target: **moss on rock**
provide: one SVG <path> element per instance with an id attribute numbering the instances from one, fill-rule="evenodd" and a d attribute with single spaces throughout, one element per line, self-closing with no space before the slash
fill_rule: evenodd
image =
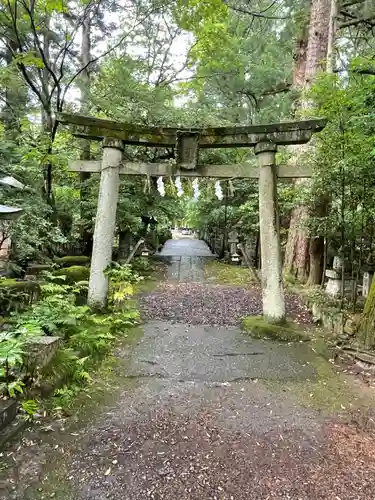
<path id="1" fill-rule="evenodd" d="M 90 262 L 90 258 L 86 256 L 80 255 L 78 256 L 65 256 L 60 258 L 56 258 L 55 262 L 60 266 L 65 268 L 75 266 L 85 266 L 89 264 Z"/>
<path id="2" fill-rule="evenodd" d="M 206 264 L 205 269 L 205 273 L 208 279 L 212 280 L 219 284 L 241 286 L 246 286 L 253 285 L 255 282 L 254 277 L 249 269 L 244 267 L 236 266 L 213 260 Z"/>
<path id="3" fill-rule="evenodd" d="M 310 340 L 310 337 L 300 326 L 290 322 L 286 322 L 281 324 L 267 322 L 262 316 L 250 316 L 243 319 L 242 326 L 247 333 L 253 337 L 258 338 L 265 338 L 290 342 L 291 341 L 306 341 Z"/>
<path id="4" fill-rule="evenodd" d="M 72 267 L 63 268 L 56 271 L 55 274 L 57 276 L 65 276 L 65 284 L 72 284 L 80 282 L 86 282 L 89 280 L 89 276 L 90 272 L 88 268 L 84 266 L 70 266 Z"/>
<path id="5" fill-rule="evenodd" d="M 33 275 L 36 276 L 43 272 L 44 271 L 51 271 L 52 269 L 52 265 L 50 264 L 30 264 L 27 269 L 26 275 L 27 274 L 33 276 Z"/>

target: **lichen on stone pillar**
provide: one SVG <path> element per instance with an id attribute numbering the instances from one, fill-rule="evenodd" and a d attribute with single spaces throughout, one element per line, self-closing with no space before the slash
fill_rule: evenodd
<path id="1" fill-rule="evenodd" d="M 119 186 L 119 167 L 122 161 L 123 153 L 123 142 L 116 139 L 106 138 L 103 141 L 103 155 L 101 167 L 101 175 L 94 235 L 88 295 L 88 302 L 90 306 L 101 309 L 105 307 L 107 299 L 108 287 L 108 278 L 104 273 L 105 269 L 109 266 L 112 260 L 112 250 L 115 228 Z"/>
<path id="2" fill-rule="evenodd" d="M 277 149 L 276 145 L 268 142 L 258 143 L 255 147 L 255 153 L 257 156 L 259 167 L 259 219 L 260 229 L 261 251 L 262 292 L 263 302 L 263 315 L 265 320 L 276 323 L 285 321 L 285 302 L 283 285 L 282 280 L 282 267 L 279 222 L 279 218 L 277 196 L 277 182 L 275 158 Z"/>

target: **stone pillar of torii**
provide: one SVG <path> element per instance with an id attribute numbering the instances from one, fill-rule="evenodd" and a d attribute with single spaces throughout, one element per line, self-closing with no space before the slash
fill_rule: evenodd
<path id="1" fill-rule="evenodd" d="M 285 304 L 282 277 L 282 269 L 277 191 L 277 178 L 292 178 L 311 177 L 309 168 L 276 164 L 277 146 L 308 143 L 314 132 L 319 132 L 325 127 L 326 121 L 321 119 L 261 125 L 192 129 L 185 129 L 154 127 L 141 127 L 123 123 L 89 117 L 61 113 L 57 116 L 60 123 L 67 124 L 75 136 L 103 142 L 103 156 L 101 161 L 76 160 L 70 163 L 70 170 L 77 172 L 100 172 L 100 183 L 89 284 L 88 304 L 97 308 L 103 308 L 106 304 L 108 288 L 108 280 L 104 272 L 111 262 L 120 179 L 120 175 L 138 175 L 225 178 L 259 178 L 259 220 L 260 226 L 263 315 L 266 320 L 272 322 L 281 322 L 285 320 Z M 199 148 L 232 148 L 234 147 L 253 147 L 257 160 L 257 164 L 252 161 L 231 165 L 199 165 L 198 160 Z M 176 147 L 176 163 L 132 163 L 123 161 L 124 145 L 132 145 L 150 147 Z"/>

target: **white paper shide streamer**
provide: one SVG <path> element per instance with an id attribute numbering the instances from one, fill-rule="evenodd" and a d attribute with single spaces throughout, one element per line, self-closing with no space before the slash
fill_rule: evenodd
<path id="1" fill-rule="evenodd" d="M 221 186 L 220 181 L 216 181 L 215 186 L 215 193 L 218 199 L 221 200 L 223 199 L 223 194 Z"/>
<path id="2" fill-rule="evenodd" d="M 163 177 L 161 175 L 157 180 L 157 189 L 161 196 L 164 197 L 165 195 L 165 186 L 163 181 Z"/>
<path id="3" fill-rule="evenodd" d="M 182 187 L 181 180 L 180 176 L 177 176 L 175 181 L 175 185 L 177 189 L 177 196 L 179 197 L 183 196 L 184 192 Z"/>
<path id="4" fill-rule="evenodd" d="M 193 190 L 193 198 L 196 200 L 198 200 L 199 196 L 199 187 L 198 178 L 195 178 L 192 184 Z"/>

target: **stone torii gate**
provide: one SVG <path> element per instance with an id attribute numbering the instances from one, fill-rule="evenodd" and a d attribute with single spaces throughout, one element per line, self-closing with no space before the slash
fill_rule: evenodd
<path id="1" fill-rule="evenodd" d="M 275 158 L 278 146 L 308 143 L 313 134 L 322 130 L 327 122 L 323 119 L 262 125 L 192 129 L 153 127 L 142 127 L 129 124 L 72 114 L 59 113 L 58 122 L 68 125 L 74 136 L 91 140 L 102 141 L 103 149 L 102 161 L 75 160 L 70 165 L 70 170 L 77 172 L 96 172 L 101 174 L 89 285 L 88 301 L 91 306 L 102 308 L 106 302 L 108 287 L 108 279 L 103 272 L 111 262 L 119 187 L 119 178 L 120 174 L 131 175 L 172 176 L 226 178 L 259 178 L 259 212 L 261 251 L 263 314 L 266 320 L 279 323 L 285 319 L 285 303 L 283 290 L 278 207 L 277 202 L 277 178 L 287 178 L 310 177 L 311 173 L 305 168 L 301 169 L 285 165 L 276 166 Z M 258 167 L 249 162 L 232 165 L 198 165 L 199 148 L 232 148 L 234 147 L 253 147 L 258 161 Z M 130 163 L 123 160 L 124 145 L 176 148 L 176 163 Z"/>

